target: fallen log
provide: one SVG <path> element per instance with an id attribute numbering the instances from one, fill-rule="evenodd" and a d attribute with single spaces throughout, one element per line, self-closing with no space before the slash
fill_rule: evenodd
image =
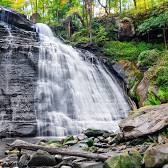
<path id="1" fill-rule="evenodd" d="M 46 151 L 51 154 L 53 155 L 57 154 L 70 156 L 74 156 L 86 158 L 95 159 L 103 161 L 107 160 L 110 156 L 105 155 L 101 154 L 97 154 L 89 152 L 74 151 L 72 150 L 56 148 L 48 147 L 34 144 L 30 143 L 20 140 L 17 140 L 12 143 L 13 144 L 8 144 L 12 149 L 16 149 L 16 148 L 20 150 L 23 149 L 35 151 L 40 150 Z"/>

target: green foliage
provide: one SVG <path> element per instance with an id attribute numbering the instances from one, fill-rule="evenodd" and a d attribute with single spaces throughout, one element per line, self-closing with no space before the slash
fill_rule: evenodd
<path id="1" fill-rule="evenodd" d="M 144 66 L 149 68 L 150 67 L 153 65 L 156 65 L 158 62 L 160 56 L 160 52 L 158 50 L 154 49 L 152 50 L 148 50 L 141 52 L 139 56 L 138 57 L 138 65 L 140 66 Z"/>
<path id="2" fill-rule="evenodd" d="M 88 30 L 84 28 L 79 31 L 73 34 L 71 38 L 71 41 L 79 43 L 86 43 L 90 40 L 88 36 L 87 37 L 88 33 Z"/>
<path id="3" fill-rule="evenodd" d="M 107 36 L 107 32 L 106 32 L 104 27 L 102 26 L 99 27 L 99 28 L 94 31 L 93 32 L 93 37 L 90 39 L 88 36 L 88 30 L 85 28 L 84 28 L 77 32 L 72 35 L 71 39 L 73 42 L 82 43 L 80 42 L 85 43 L 86 43 L 90 41 L 90 40 L 94 42 L 98 45 L 100 45 L 104 43 L 104 42 L 108 40 Z"/>
<path id="4" fill-rule="evenodd" d="M 148 19 L 146 19 L 143 23 L 138 26 L 138 31 L 141 33 L 145 34 L 150 30 L 153 28 L 157 28 L 166 27 L 168 23 L 167 20 L 168 22 L 168 11 L 165 11 L 165 12 L 158 15 L 153 16 Z"/>
<path id="5" fill-rule="evenodd" d="M 157 76 L 156 83 L 157 81 L 158 86 L 163 86 L 167 91 L 168 89 L 168 67 L 166 66 L 164 67 L 163 67 L 158 71 Z"/>
<path id="6" fill-rule="evenodd" d="M 145 101 L 145 105 L 160 105 L 161 103 L 159 99 L 157 98 L 152 94 L 150 95 L 149 95 L 147 100 Z"/>
<path id="7" fill-rule="evenodd" d="M 94 35 L 93 40 L 96 44 L 101 45 L 106 41 L 108 40 L 107 35 L 107 33 L 104 27 L 102 26 L 101 25 L 97 31 L 95 31 L 95 37 Z"/>
<path id="8" fill-rule="evenodd" d="M 159 97 L 162 103 L 166 103 L 168 100 L 168 87 L 164 88 L 166 87 L 161 86 L 159 89 L 158 93 L 158 97 Z"/>
<path id="9" fill-rule="evenodd" d="M 13 3 L 13 1 L 11 0 L 0 0 L 0 5 L 6 7 L 12 7 Z"/>
<path id="10" fill-rule="evenodd" d="M 168 137 L 168 128 L 165 128 L 161 133 L 161 135 Z"/>
<path id="11" fill-rule="evenodd" d="M 158 46 L 153 44 L 142 42 L 137 43 L 135 42 L 127 42 L 113 41 L 109 41 L 111 42 L 106 42 L 106 43 L 102 50 L 112 59 L 114 59 L 118 60 L 123 59 L 133 61 L 137 61 L 138 57 L 140 53 L 146 50 L 149 50 L 154 48 Z"/>

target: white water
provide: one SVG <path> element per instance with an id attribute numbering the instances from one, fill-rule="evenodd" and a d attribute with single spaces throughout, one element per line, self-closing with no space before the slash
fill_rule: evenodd
<path id="1" fill-rule="evenodd" d="M 55 38 L 51 30 L 47 25 L 41 24 L 37 24 L 37 29 L 40 34 L 41 47 L 39 57 L 39 77 L 36 96 L 40 99 L 37 107 L 39 136 L 64 136 L 70 134 L 77 134 L 87 128 L 91 128 L 102 129 L 112 131 L 116 131 L 118 128 L 118 123 L 120 119 L 126 117 L 130 108 L 124 97 L 122 90 L 117 83 L 114 77 L 110 75 L 96 59 L 96 65 L 90 62 L 91 57 L 95 61 L 94 55 L 89 52 L 83 53 L 69 46 L 62 43 L 59 39 Z"/>

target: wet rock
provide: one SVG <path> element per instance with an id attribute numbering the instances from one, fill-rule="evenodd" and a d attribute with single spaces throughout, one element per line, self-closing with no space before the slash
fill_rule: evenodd
<path id="1" fill-rule="evenodd" d="M 60 163 L 63 159 L 64 158 L 60 155 L 55 155 L 55 159 L 57 163 Z"/>
<path id="2" fill-rule="evenodd" d="M 115 71 L 118 75 L 118 76 L 122 78 L 127 87 L 129 91 L 129 95 L 136 101 L 137 101 L 136 90 L 137 87 L 141 80 L 142 80 L 143 76 L 143 75 L 138 69 L 134 63 L 127 60 L 122 60 L 118 62 L 113 64 L 113 66 L 112 66 Z M 135 104 L 134 106 L 132 105 L 135 110 L 136 108 Z"/>
<path id="3" fill-rule="evenodd" d="M 23 154 L 20 158 L 20 159 L 18 163 L 19 167 L 26 167 L 28 164 L 30 157 L 28 154 Z"/>
<path id="4" fill-rule="evenodd" d="M 95 137 L 95 138 L 99 136 L 103 136 L 104 133 L 108 133 L 108 131 L 101 130 L 93 129 L 88 129 L 84 131 L 84 134 L 88 137 Z"/>
<path id="5" fill-rule="evenodd" d="M 0 110 L 0 137 L 10 137 L 23 136 L 21 137 L 30 136 L 35 136 L 37 132 L 36 118 L 35 107 L 38 100 L 35 95 L 35 91 L 37 83 L 36 82 L 38 78 L 38 48 L 34 47 L 37 41 L 36 33 L 19 29 L 15 27 L 11 27 L 9 32 L 4 25 L 0 25 L 0 53 L 1 57 L 0 66 L 1 71 L 0 74 L 0 105 L 1 103 Z M 8 49 L 3 48 L 6 44 L 10 45 L 9 41 L 13 41 Z M 33 53 L 33 57 L 29 56 L 29 53 Z"/>
<path id="6" fill-rule="evenodd" d="M 141 164 L 142 158 L 140 154 L 136 151 L 132 151 L 128 153 L 124 153 L 117 156 L 112 157 L 105 161 L 105 163 L 104 168 L 132 168 L 130 167 L 137 168 L 141 168 Z"/>
<path id="7" fill-rule="evenodd" d="M 32 155 L 28 164 L 28 166 L 55 166 L 57 164 L 54 156 L 50 155 L 48 152 L 40 150 L 37 151 L 37 152 Z"/>
<path id="8" fill-rule="evenodd" d="M 103 163 L 101 162 L 88 161 L 86 162 L 77 162 L 73 163 L 73 167 L 76 168 L 103 168 Z"/>
<path id="9" fill-rule="evenodd" d="M 152 106 L 144 107 L 139 109 L 135 111 L 127 118 L 121 121 L 121 122 L 119 125 L 122 131 L 124 139 L 131 139 L 143 136 L 150 134 L 152 134 L 162 129 L 168 125 L 168 104 L 162 104 L 164 105 Z"/>
<path id="10" fill-rule="evenodd" d="M 34 123 L 29 122 L 31 123 L 24 123 L 20 122 L 16 123 L 15 122 L 11 123 L 13 122 L 6 123 L 2 121 L 0 123 L 0 137 L 12 136 L 25 137 L 30 136 L 28 137 L 35 136 L 37 132 L 37 125 L 34 121 Z"/>
<path id="11" fill-rule="evenodd" d="M 78 140 L 81 141 L 85 139 L 86 138 L 88 137 L 84 134 L 79 134 L 77 137 Z"/>
<path id="12" fill-rule="evenodd" d="M 148 168 L 152 168 L 161 167 L 165 165 L 165 163 L 168 163 L 168 144 L 163 144 L 165 145 L 158 145 L 154 147 L 149 148 L 145 153 L 144 156 L 145 166 Z"/>

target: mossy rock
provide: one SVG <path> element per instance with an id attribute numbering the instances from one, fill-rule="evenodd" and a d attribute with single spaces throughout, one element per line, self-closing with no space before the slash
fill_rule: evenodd
<path id="1" fill-rule="evenodd" d="M 140 152 L 134 151 L 130 152 L 127 152 L 123 154 L 116 156 L 112 157 L 105 161 L 105 163 L 104 168 L 141 168 L 141 164 L 142 158 L 140 154 L 138 153 Z"/>
<path id="2" fill-rule="evenodd" d="M 63 144 L 66 144 L 68 141 L 72 141 L 76 139 L 72 136 L 68 136 L 64 139 Z"/>

